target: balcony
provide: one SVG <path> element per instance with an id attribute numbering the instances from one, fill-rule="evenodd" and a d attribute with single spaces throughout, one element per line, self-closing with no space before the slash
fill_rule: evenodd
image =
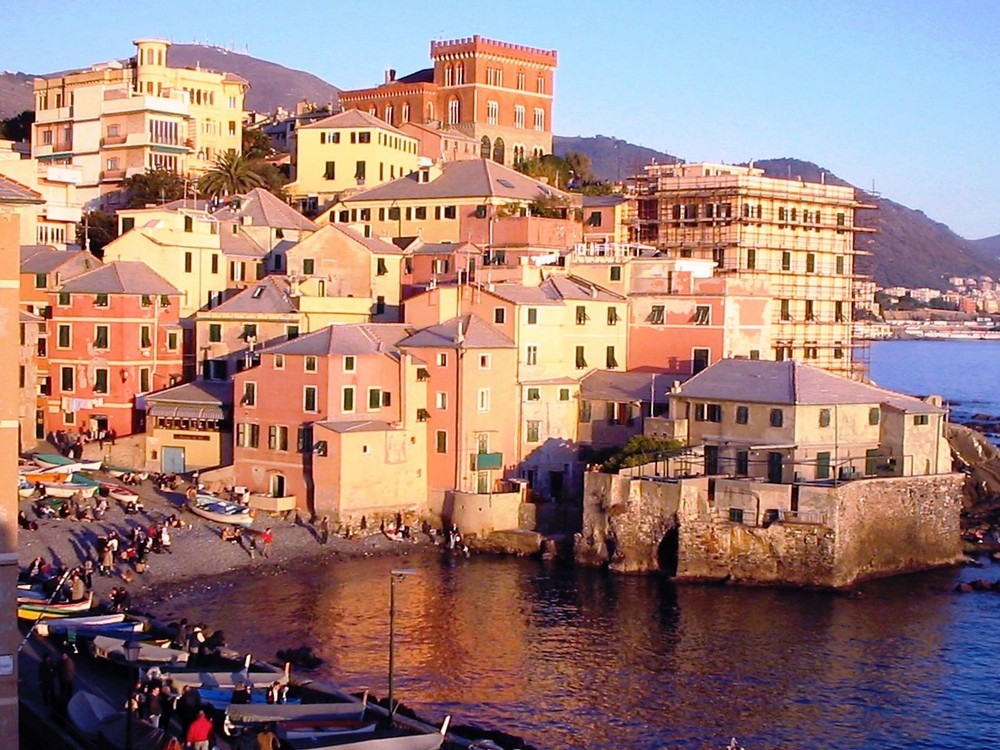
<path id="1" fill-rule="evenodd" d="M 39 177 L 44 180 L 55 183 L 72 184 L 79 184 L 82 179 L 82 168 L 78 166 L 52 165 L 39 165 Z"/>
<path id="2" fill-rule="evenodd" d="M 50 157 L 59 154 L 72 154 L 72 142 L 62 141 L 54 144 L 40 144 L 34 147 L 34 154 L 35 158 L 39 158 Z"/>
<path id="3" fill-rule="evenodd" d="M 100 173 L 100 182 L 114 182 L 123 180 L 125 176 L 125 170 L 119 169 L 115 169 L 111 170 L 102 170 Z"/>
<path id="4" fill-rule="evenodd" d="M 121 145 L 126 144 L 129 135 L 123 135 L 109 136 L 102 137 L 101 142 L 102 147 Z"/>
<path id="5" fill-rule="evenodd" d="M 82 207 L 49 202 L 44 207 L 44 212 L 45 218 L 51 221 L 78 223 L 82 220 Z"/>

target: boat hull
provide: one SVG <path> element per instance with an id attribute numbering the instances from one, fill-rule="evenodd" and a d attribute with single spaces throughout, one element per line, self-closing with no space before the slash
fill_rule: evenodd
<path id="1" fill-rule="evenodd" d="M 253 519 L 248 509 L 228 501 L 199 495 L 198 498 L 186 502 L 187 508 L 193 513 L 208 520 L 218 523 L 247 527 L 253 524 Z"/>
<path id="2" fill-rule="evenodd" d="M 93 594 L 91 593 L 84 600 L 77 602 L 54 604 L 48 604 L 44 602 L 34 603 L 18 601 L 17 619 L 32 621 L 45 618 L 56 617 L 64 617 L 87 611 L 93 606 Z"/>
<path id="3" fill-rule="evenodd" d="M 57 498 L 67 499 L 73 497 L 78 491 L 83 498 L 92 498 L 97 489 L 97 485 L 88 485 L 76 484 L 71 482 L 61 483 L 49 483 L 43 482 L 43 486 L 45 494 Z"/>

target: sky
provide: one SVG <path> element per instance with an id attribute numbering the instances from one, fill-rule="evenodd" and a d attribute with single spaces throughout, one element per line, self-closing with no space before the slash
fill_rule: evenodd
<path id="1" fill-rule="evenodd" d="M 358 88 L 380 83 L 388 66 L 402 75 L 429 66 L 429 41 L 477 35 L 558 51 L 553 129 L 556 135 L 607 135 L 672 154 L 688 161 L 744 162 L 753 159 L 791 157 L 813 162 L 857 186 L 921 211 L 970 240 L 1000 234 L 1000 51 L 1000 4 L 997 0 L 817 1 L 615 0 L 466 2 L 434 0 L 413 3 L 343 0 L 316 3 L 149 1 L 0 0 L 4 21 L 0 45 L 0 70 L 42 74 L 132 55 L 132 39 L 153 37 L 221 46 L 314 74 L 340 88 Z"/>

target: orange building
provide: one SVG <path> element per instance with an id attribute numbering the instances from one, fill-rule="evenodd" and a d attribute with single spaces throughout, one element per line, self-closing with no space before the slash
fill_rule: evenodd
<path id="1" fill-rule="evenodd" d="M 183 362 L 181 329 L 178 322 L 180 291 L 141 262 L 114 262 L 78 276 L 66 282 L 52 296 L 52 312 L 48 327 L 49 349 L 49 374 L 53 391 L 47 399 L 45 422 L 47 431 L 96 430 L 111 427 L 121 436 L 140 428 L 135 419 L 135 396 L 173 385 L 180 380 Z"/>
<path id="2" fill-rule="evenodd" d="M 388 70 L 383 85 L 365 89 L 339 92 L 343 108 L 364 110 L 394 126 L 409 122 L 449 126 L 480 142 L 480 155 L 507 165 L 552 152 L 552 109 L 557 52 L 492 40 L 477 35 L 469 38 L 431 42 L 432 67 L 397 79 L 394 70 Z"/>

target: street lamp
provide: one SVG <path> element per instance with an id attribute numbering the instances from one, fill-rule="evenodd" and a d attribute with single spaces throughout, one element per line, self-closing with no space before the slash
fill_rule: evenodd
<path id="1" fill-rule="evenodd" d="M 135 682 L 138 680 L 132 680 L 132 665 L 138 670 L 138 661 L 142 643 L 134 638 L 123 642 L 122 646 L 126 661 L 130 666 L 129 673 L 128 700 L 126 706 L 126 750 L 133 750 L 134 746 L 133 733 L 133 705 Z"/>
<path id="2" fill-rule="evenodd" d="M 391 725 L 396 709 L 396 705 L 393 698 L 394 656 L 395 626 L 395 587 L 396 581 L 415 574 L 415 569 L 392 569 L 390 573 L 390 595 L 389 618 L 389 651 L 388 674 L 388 689 L 389 719 Z"/>

